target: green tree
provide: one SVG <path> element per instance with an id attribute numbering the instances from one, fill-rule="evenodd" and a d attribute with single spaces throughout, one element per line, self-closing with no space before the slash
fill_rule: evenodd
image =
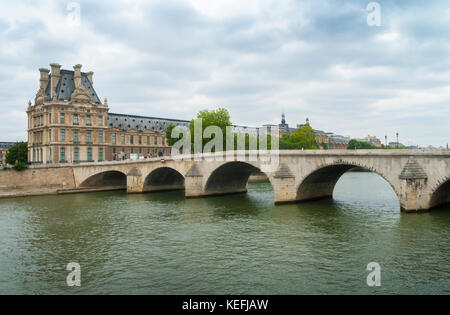
<path id="1" fill-rule="evenodd" d="M 349 142 L 347 149 L 353 150 L 362 149 L 377 149 L 379 148 L 369 143 L 364 141 L 360 141 L 355 139 L 351 139 Z"/>
<path id="2" fill-rule="evenodd" d="M 16 142 L 8 151 L 6 155 L 6 163 L 13 165 L 15 165 L 16 161 L 24 163 L 27 163 L 28 159 L 28 149 L 27 142 Z"/>
<path id="3" fill-rule="evenodd" d="M 225 108 L 219 108 L 215 110 L 203 110 L 199 112 L 196 118 L 202 120 L 202 136 L 205 129 L 210 126 L 215 126 L 219 127 L 222 131 L 223 137 L 223 147 L 225 151 L 226 145 L 226 126 L 232 126 L 229 113 Z M 191 139 L 193 145 L 194 143 L 194 118 L 190 123 L 190 127 Z M 209 142 L 213 138 L 216 136 L 214 133 L 210 139 L 202 137 L 203 148 L 205 144 Z"/>
<path id="4" fill-rule="evenodd" d="M 170 124 L 166 130 L 166 138 L 168 142 L 169 146 L 173 146 L 178 140 L 182 138 L 182 137 L 181 133 L 178 137 L 175 138 L 172 138 L 172 132 L 173 130 L 176 126 L 174 124 Z"/>
<path id="5" fill-rule="evenodd" d="M 28 168 L 28 165 L 23 162 L 17 161 L 16 162 L 13 168 L 18 171 L 20 171 L 24 170 Z"/>
<path id="6" fill-rule="evenodd" d="M 294 132 L 289 135 L 290 136 L 284 135 L 280 140 L 280 149 L 319 149 L 316 140 L 316 136 L 314 130 L 308 122 Z"/>

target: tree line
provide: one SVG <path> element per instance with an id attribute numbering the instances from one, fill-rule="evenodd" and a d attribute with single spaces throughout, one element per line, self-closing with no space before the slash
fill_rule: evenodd
<path id="1" fill-rule="evenodd" d="M 233 137 L 234 141 L 234 149 L 237 149 L 238 141 L 239 136 L 243 136 L 245 140 L 245 149 L 248 150 L 250 146 L 250 143 L 256 143 L 258 148 L 260 139 L 256 136 L 251 134 L 245 133 L 245 135 L 239 134 L 228 135 L 229 131 L 227 128 L 232 126 L 231 119 L 228 111 L 224 108 L 219 108 L 215 110 L 203 110 L 198 113 L 195 119 L 200 119 L 202 122 L 202 134 L 208 126 L 216 126 L 220 128 L 223 136 L 223 148 L 226 148 L 226 137 Z M 319 147 L 316 141 L 315 132 L 308 122 L 289 135 L 286 134 L 279 138 L 279 148 L 282 150 L 297 149 L 318 149 Z M 168 126 L 166 133 L 166 137 L 170 146 L 172 146 L 182 138 L 182 134 L 177 137 L 172 137 L 172 131 L 176 126 L 172 124 Z M 191 147 L 193 149 L 194 142 L 194 119 L 190 121 Z M 267 134 L 267 149 L 271 150 L 272 136 L 280 137 L 279 135 L 275 135 Z M 202 143 L 203 147 L 217 135 L 212 134 L 210 138 L 202 138 Z"/>

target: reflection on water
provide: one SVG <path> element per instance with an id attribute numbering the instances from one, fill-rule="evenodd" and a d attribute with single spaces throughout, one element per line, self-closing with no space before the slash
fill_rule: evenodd
<path id="1" fill-rule="evenodd" d="M 450 209 L 419 214 L 400 213 L 398 201 L 390 186 L 379 176 L 369 173 L 348 173 L 341 178 L 335 190 L 334 199 L 279 206 L 273 206 L 273 192 L 269 183 L 251 183 L 247 194 L 196 199 L 185 199 L 182 192 L 139 194 L 128 195 L 124 192 L 106 192 L 7 199 L 0 200 L 0 293 L 105 293 L 196 294 L 269 294 L 335 293 L 450 293 L 449 266 L 450 238 Z M 66 287 L 66 265 L 70 262 L 79 262 L 82 269 L 82 284 L 80 288 Z M 381 265 L 382 286 L 370 289 L 366 284 L 366 265 L 373 260 Z"/>

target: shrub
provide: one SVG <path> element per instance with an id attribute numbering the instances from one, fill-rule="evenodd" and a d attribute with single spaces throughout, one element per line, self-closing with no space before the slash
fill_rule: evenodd
<path id="1" fill-rule="evenodd" d="M 21 171 L 27 169 L 28 167 L 28 165 L 23 162 L 19 161 L 15 161 L 17 162 L 15 163 L 13 168 L 17 171 Z"/>

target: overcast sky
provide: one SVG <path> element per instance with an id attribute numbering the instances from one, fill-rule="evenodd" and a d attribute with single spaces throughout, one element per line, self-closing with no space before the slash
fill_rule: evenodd
<path id="1" fill-rule="evenodd" d="M 26 110 L 28 99 L 33 100 L 39 86 L 39 68 L 57 62 L 65 69 L 73 70 L 73 65 L 80 63 L 83 71 L 94 71 L 94 86 L 101 100 L 107 97 L 111 112 L 183 119 L 192 119 L 201 109 L 223 107 L 229 109 L 233 123 L 254 126 L 279 122 L 284 111 L 288 123 L 293 126 L 309 117 L 314 128 L 354 137 L 363 137 L 369 134 L 395 141 L 395 133 L 400 132 L 400 143 L 443 146 L 450 141 L 450 1 L 378 1 L 381 7 L 381 26 L 369 26 L 367 22 L 367 1 L 228 0 L 78 1 L 81 19 L 76 18 L 77 6 L 68 1 L 0 1 L 0 141 L 26 140 Z"/>

